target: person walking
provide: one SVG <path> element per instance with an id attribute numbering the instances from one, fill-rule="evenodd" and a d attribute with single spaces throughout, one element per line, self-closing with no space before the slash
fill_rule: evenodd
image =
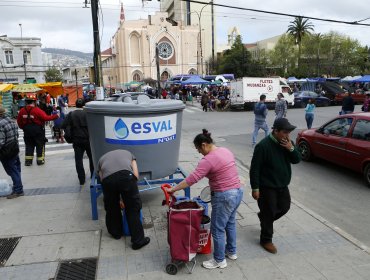
<path id="1" fill-rule="evenodd" d="M 15 121 L 14 121 L 5 115 L 6 110 L 0 105 L 0 159 L 4 169 L 7 174 L 11 177 L 13 185 L 11 194 L 6 197 L 10 199 L 16 198 L 24 195 L 22 182 L 21 177 L 21 167 L 19 155 L 18 131 L 18 127 Z"/>
<path id="2" fill-rule="evenodd" d="M 263 93 L 260 97 L 260 102 L 256 103 L 254 107 L 255 120 L 254 125 L 254 130 L 252 138 L 252 146 L 254 147 L 256 143 L 259 129 L 263 129 L 265 133 L 265 137 L 269 136 L 268 135 L 269 130 L 268 126 L 266 122 L 266 117 L 268 113 L 268 111 L 267 107 L 265 103 L 266 97 Z"/>
<path id="3" fill-rule="evenodd" d="M 75 164 L 78 177 L 80 185 L 84 185 L 86 180 L 86 176 L 84 167 L 83 162 L 83 156 L 86 151 L 87 157 L 88 155 L 90 170 L 90 176 L 91 178 L 94 171 L 94 168 L 91 151 L 87 121 L 86 116 L 86 111 L 83 110 L 85 103 L 83 99 L 79 98 L 76 101 L 76 110 L 69 113 L 67 115 L 61 126 L 62 129 L 66 129 L 67 126 L 71 126 L 72 130 L 72 140 L 75 157 Z"/>
<path id="4" fill-rule="evenodd" d="M 124 207 L 131 236 L 132 249 L 137 250 L 145 246 L 150 242 L 150 238 L 144 236 L 144 230 L 140 218 L 140 212 L 142 207 L 142 203 L 137 184 L 139 174 L 135 156 L 126 150 L 114 150 L 103 155 L 99 160 L 97 168 L 97 172 L 102 183 L 104 198 L 104 205 L 106 212 L 106 224 L 108 232 L 116 239 L 120 239 L 123 233 L 122 215 L 120 205 L 120 197 L 123 201 Z"/>
<path id="5" fill-rule="evenodd" d="M 290 134 L 296 127 L 290 124 L 286 118 L 279 118 L 274 121 L 272 133 L 257 144 L 254 150 L 250 168 L 250 182 L 252 190 L 252 197 L 257 201 L 260 212 L 258 214 L 261 226 L 260 243 L 265 250 L 274 254 L 278 251 L 272 242 L 273 234 L 273 223 L 287 213 L 290 208 L 291 200 L 288 186 L 291 180 L 291 164 L 296 164 L 300 162 L 301 157 L 299 152 L 290 139 Z"/>
<path id="6" fill-rule="evenodd" d="M 370 93 L 367 93 L 365 97 L 365 99 L 362 107 L 362 111 L 365 112 L 369 112 L 370 110 Z"/>
<path id="7" fill-rule="evenodd" d="M 275 104 L 275 112 L 276 116 L 275 119 L 281 118 L 285 118 L 287 113 L 287 104 L 285 100 L 284 101 L 284 96 L 282 93 L 278 93 L 277 97 L 278 99 Z"/>
<path id="8" fill-rule="evenodd" d="M 315 103 L 313 99 L 309 99 L 305 109 L 305 118 L 308 130 L 309 129 L 313 126 L 312 125 L 314 119 L 314 115 L 315 107 L 316 109 Z"/>
<path id="9" fill-rule="evenodd" d="M 58 97 L 57 102 L 57 107 L 58 105 L 61 109 L 61 112 L 65 114 L 66 114 L 66 110 L 67 106 L 65 102 L 65 95 L 64 93 Z"/>
<path id="10" fill-rule="evenodd" d="M 345 96 L 342 101 L 342 109 L 340 113 L 341 115 L 353 113 L 355 104 L 353 99 L 350 93 L 349 92 L 345 92 Z"/>
<path id="11" fill-rule="evenodd" d="M 42 110 L 36 106 L 36 95 L 32 93 L 26 95 L 26 106 L 22 108 L 19 112 L 17 119 L 18 126 L 24 131 L 24 140 L 26 148 L 25 155 L 25 166 L 31 166 L 33 162 L 34 152 L 36 146 L 37 161 L 37 165 L 43 165 L 45 162 L 45 122 L 57 119 L 60 116 L 56 115 L 48 115 Z"/>
<path id="12" fill-rule="evenodd" d="M 225 268 L 227 264 L 225 256 L 232 260 L 237 260 L 236 241 L 236 223 L 235 218 L 237 209 L 242 201 L 243 194 L 234 156 L 231 151 L 226 148 L 221 147 L 217 147 L 214 143 L 210 133 L 204 128 L 203 132 L 195 137 L 193 142 L 197 151 L 204 156 L 200 161 L 195 170 L 175 187 L 168 191 L 172 193 L 185 188 L 194 184 L 206 176 L 209 180 L 209 184 L 211 191 L 211 204 L 212 208 L 211 219 L 211 233 L 213 238 L 214 246 L 213 259 L 203 262 L 202 266 L 208 269 L 221 268 Z"/>
<path id="13" fill-rule="evenodd" d="M 201 101 L 202 109 L 205 113 L 206 112 L 208 111 L 208 106 L 209 100 L 208 93 L 205 91 L 204 91 L 201 97 Z"/>

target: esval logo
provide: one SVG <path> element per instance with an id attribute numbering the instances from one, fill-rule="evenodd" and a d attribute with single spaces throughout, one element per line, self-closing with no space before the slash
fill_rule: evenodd
<path id="1" fill-rule="evenodd" d="M 176 139 L 176 132 L 177 114 L 171 114 L 171 115 L 156 117 L 123 117 L 119 118 L 105 116 L 105 138 L 106 142 L 114 144 L 135 145 L 157 144 L 172 141 Z"/>

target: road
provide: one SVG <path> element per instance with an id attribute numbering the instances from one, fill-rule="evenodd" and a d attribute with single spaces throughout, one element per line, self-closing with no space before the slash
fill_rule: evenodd
<path id="1" fill-rule="evenodd" d="M 316 160 L 312 162 L 303 162 L 293 166 L 293 175 L 290 189 L 293 198 L 337 226 L 353 236 L 361 242 L 370 247 L 370 189 L 364 183 L 361 175 L 322 160 Z M 239 163 L 249 169 L 250 162 L 253 151 L 251 144 L 254 118 L 253 112 L 203 112 L 197 107 L 187 107 L 184 112 L 183 122 L 182 141 L 191 141 L 196 134 L 200 133 L 202 128 L 207 128 L 218 145 L 230 148 L 234 153 Z M 339 113 L 341 107 L 336 106 L 332 107 L 317 108 L 313 127 L 319 126 Z M 289 109 L 288 117 L 292 124 L 296 125 L 297 129 L 292 132 L 292 139 L 295 139 L 299 130 L 306 128 L 303 109 Z M 273 122 L 273 112 L 269 112 L 267 120 L 270 127 Z M 263 133 L 261 129 L 259 139 L 263 138 Z M 357 104 L 355 112 L 361 109 Z"/>

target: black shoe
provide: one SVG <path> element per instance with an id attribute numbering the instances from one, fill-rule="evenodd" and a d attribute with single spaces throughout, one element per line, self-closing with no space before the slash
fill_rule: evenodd
<path id="1" fill-rule="evenodd" d="M 24 192 L 18 193 L 12 192 L 11 194 L 7 196 L 7 199 L 11 199 L 16 198 L 22 196 L 24 196 Z"/>
<path id="2" fill-rule="evenodd" d="M 117 235 L 112 235 L 113 238 L 117 240 L 121 239 L 121 236 Z"/>
<path id="3" fill-rule="evenodd" d="M 41 165 L 45 164 L 45 160 L 37 160 L 37 165 Z"/>
<path id="4" fill-rule="evenodd" d="M 25 166 L 31 166 L 32 165 L 32 161 L 27 161 L 26 159 L 25 164 Z"/>
<path id="5" fill-rule="evenodd" d="M 150 239 L 149 237 L 145 237 L 142 243 L 140 244 L 132 244 L 132 248 L 133 250 L 137 250 L 147 245 L 148 243 L 149 245 Z"/>

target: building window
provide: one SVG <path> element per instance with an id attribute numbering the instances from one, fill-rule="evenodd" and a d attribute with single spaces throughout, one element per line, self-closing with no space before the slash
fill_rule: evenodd
<path id="1" fill-rule="evenodd" d="M 161 81 L 163 81 L 168 80 L 169 76 L 169 73 L 166 71 L 164 71 L 161 75 Z"/>
<path id="2" fill-rule="evenodd" d="M 24 63 L 27 64 L 31 63 L 31 52 L 29 51 L 23 51 L 23 53 Z"/>
<path id="3" fill-rule="evenodd" d="M 13 56 L 13 52 L 10 50 L 6 50 L 8 51 L 5 51 L 6 64 L 14 64 Z"/>
<path id="4" fill-rule="evenodd" d="M 140 75 L 137 73 L 136 72 L 133 76 L 133 81 L 139 82 L 141 79 Z"/>

